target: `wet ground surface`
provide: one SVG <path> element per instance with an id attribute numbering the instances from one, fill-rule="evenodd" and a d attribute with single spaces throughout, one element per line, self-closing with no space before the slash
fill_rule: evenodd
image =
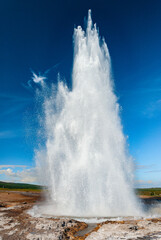
<path id="1" fill-rule="evenodd" d="M 82 237 L 93 231 L 97 226 L 97 223 L 88 223 L 88 226 L 84 229 L 80 231 L 79 231 L 73 236 L 78 237 L 76 236 Z"/>
<path id="2" fill-rule="evenodd" d="M 0 191 L 0 240 L 24 240 L 29 239 L 34 240 L 59 239 L 57 240 L 70 239 L 75 239 L 74 235 L 78 231 L 83 229 L 87 227 L 87 224 L 79 222 L 75 220 L 69 219 L 57 219 L 41 217 L 32 217 L 29 213 L 28 215 L 28 210 L 32 208 L 34 204 L 40 204 L 44 199 L 40 193 L 26 192 L 16 192 Z"/>
<path id="3" fill-rule="evenodd" d="M 74 239 L 81 240 L 85 239 L 90 240 L 103 240 L 110 239 L 108 240 L 123 239 L 161 239 L 161 218 L 146 219 L 134 220 L 115 221 L 109 220 L 102 223 L 89 223 L 87 224 L 83 222 L 68 218 L 64 219 L 56 219 L 44 217 L 33 217 L 28 214 L 28 210 L 32 208 L 33 205 L 41 203 L 44 199 L 41 193 L 27 192 L 20 192 L 0 191 L 0 240 L 24 240 L 28 239 L 35 240 L 46 240 L 50 239 L 53 240 Z M 157 202 L 160 203 L 160 199 L 154 199 L 148 200 L 144 199 L 144 200 L 148 209 Z"/>
<path id="4" fill-rule="evenodd" d="M 93 231 L 93 232 L 85 238 L 88 240 L 95 240 L 97 239 L 102 240 L 111 239 L 109 240 L 122 239 L 129 239 L 127 240 L 136 239 L 143 239 L 141 240 L 148 239 L 161 239 L 161 218 L 159 219 L 146 219 L 136 220 L 116 221 L 108 221 L 102 224 L 99 227 L 97 231 Z"/>

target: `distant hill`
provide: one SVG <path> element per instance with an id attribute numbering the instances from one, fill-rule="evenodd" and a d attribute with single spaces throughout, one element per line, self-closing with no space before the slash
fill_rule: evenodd
<path id="1" fill-rule="evenodd" d="M 31 184 L 24 183 L 20 183 L 6 182 L 0 181 L 0 189 L 30 189 L 35 190 L 42 189 L 43 187 L 39 185 Z"/>
<path id="2" fill-rule="evenodd" d="M 15 189 L 19 190 L 17 189 L 33 190 L 40 190 L 44 188 L 43 186 L 33 184 L 21 183 L 6 182 L 0 181 L 0 187 L 1 191 L 3 189 L 9 189 L 13 190 Z M 135 190 L 135 191 L 137 195 L 156 196 L 161 196 L 161 188 L 138 188 L 136 189 Z"/>
<path id="3" fill-rule="evenodd" d="M 141 189 L 136 189 L 136 193 L 137 195 L 152 196 L 161 196 L 161 188 L 139 188 Z"/>

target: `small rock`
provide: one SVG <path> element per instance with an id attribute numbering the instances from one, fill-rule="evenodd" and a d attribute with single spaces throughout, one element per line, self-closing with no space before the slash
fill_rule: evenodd
<path id="1" fill-rule="evenodd" d="M 9 223 L 13 223 L 14 222 L 13 219 L 8 222 Z"/>
<path id="2" fill-rule="evenodd" d="M 128 229 L 136 231 L 138 230 L 138 226 L 132 226 Z"/>
<path id="3" fill-rule="evenodd" d="M 63 228 L 65 226 L 65 222 L 63 222 L 62 225 Z"/>
<path id="4" fill-rule="evenodd" d="M 0 207 L 5 207 L 8 206 L 4 203 L 0 203 Z"/>

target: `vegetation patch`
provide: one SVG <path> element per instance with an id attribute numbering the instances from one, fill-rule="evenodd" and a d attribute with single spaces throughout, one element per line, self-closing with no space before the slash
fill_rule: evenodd
<path id="1" fill-rule="evenodd" d="M 138 195 L 153 196 L 160 196 L 161 198 L 161 188 L 144 188 L 140 189 L 136 189 L 136 194 Z"/>
<path id="2" fill-rule="evenodd" d="M 42 190 L 43 188 L 42 186 L 38 185 L 31 184 L 21 183 L 20 183 L 4 182 L 0 181 L 0 190 L 18 190 L 22 189 L 27 191 L 28 189 L 28 191 L 31 190 Z"/>

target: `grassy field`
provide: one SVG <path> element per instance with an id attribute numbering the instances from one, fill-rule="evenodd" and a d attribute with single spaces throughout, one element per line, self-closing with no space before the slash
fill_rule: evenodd
<path id="1" fill-rule="evenodd" d="M 17 191 L 15 190 L 19 191 L 17 190 L 30 191 L 37 191 L 35 192 L 39 191 L 38 192 L 42 190 L 44 188 L 41 186 L 32 184 L 20 183 L 4 182 L 0 181 L 0 190 L 12 190 Z"/>
<path id="2" fill-rule="evenodd" d="M 152 196 L 160 196 L 161 198 L 161 188 L 145 188 L 141 189 L 136 189 L 136 193 L 137 195 Z"/>
<path id="3" fill-rule="evenodd" d="M 22 183 L 20 183 L 4 182 L 0 181 L 0 190 L 9 190 L 13 191 L 12 190 L 16 191 L 20 190 L 27 191 L 33 191 L 40 192 L 43 188 L 42 186 L 38 185 Z M 161 188 L 144 188 L 140 189 L 135 189 L 135 191 L 137 195 L 152 196 L 160 196 L 161 198 Z"/>

